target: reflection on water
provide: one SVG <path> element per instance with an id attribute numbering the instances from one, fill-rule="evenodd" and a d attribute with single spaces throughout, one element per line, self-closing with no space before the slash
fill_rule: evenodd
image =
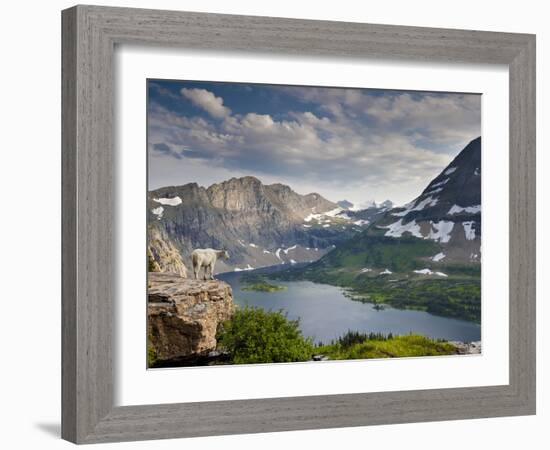
<path id="1" fill-rule="evenodd" d="M 240 280 L 243 272 L 221 274 L 216 277 L 223 280 L 232 286 L 235 302 L 241 306 L 247 305 L 272 310 L 284 310 L 290 319 L 300 319 L 300 327 L 304 335 L 325 343 L 342 335 L 349 330 L 364 332 L 375 332 L 401 334 L 417 333 L 431 337 L 469 342 L 480 340 L 480 325 L 461 320 L 436 316 L 426 312 L 388 308 L 377 310 L 371 304 L 358 302 L 345 297 L 342 288 L 305 281 L 275 281 L 277 285 L 286 286 L 286 290 L 275 292 L 242 291 Z"/>

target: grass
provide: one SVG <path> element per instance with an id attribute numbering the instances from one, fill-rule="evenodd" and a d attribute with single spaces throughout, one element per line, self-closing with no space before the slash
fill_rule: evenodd
<path id="1" fill-rule="evenodd" d="M 322 345 L 316 348 L 317 353 L 327 356 L 333 360 L 365 359 L 431 356 L 452 355 L 457 353 L 456 347 L 445 341 L 435 340 L 419 335 L 393 336 L 370 335 L 353 332 L 349 332 L 337 341 L 327 345 Z"/>

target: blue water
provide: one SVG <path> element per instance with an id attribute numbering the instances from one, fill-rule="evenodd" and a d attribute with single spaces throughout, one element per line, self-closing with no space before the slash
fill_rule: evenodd
<path id="1" fill-rule="evenodd" d="M 375 332 L 401 334 L 414 333 L 436 338 L 469 342 L 480 340 L 480 325 L 467 321 L 437 316 L 426 312 L 388 308 L 377 310 L 370 304 L 352 300 L 346 297 L 342 288 L 308 281 L 274 281 L 278 285 L 284 285 L 287 289 L 283 291 L 271 292 L 242 291 L 240 280 L 242 272 L 220 274 L 216 277 L 232 285 L 234 300 L 238 305 L 259 307 L 268 310 L 285 310 L 289 319 L 300 319 L 300 327 L 304 335 L 312 338 L 317 342 L 327 343 L 351 330 L 362 332 Z"/>

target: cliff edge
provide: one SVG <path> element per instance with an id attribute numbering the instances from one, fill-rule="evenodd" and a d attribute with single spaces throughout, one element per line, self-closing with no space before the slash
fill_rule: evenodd
<path id="1" fill-rule="evenodd" d="M 231 288 L 227 283 L 217 280 L 198 280 L 182 278 L 179 274 L 150 272 L 148 283 L 148 335 L 149 345 L 153 350 L 157 361 L 162 361 L 200 356 L 205 355 L 216 349 L 216 332 L 219 324 L 232 317 L 235 307 Z"/>

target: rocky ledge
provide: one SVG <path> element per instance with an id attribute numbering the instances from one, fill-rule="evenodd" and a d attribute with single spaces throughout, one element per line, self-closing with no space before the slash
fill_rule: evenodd
<path id="1" fill-rule="evenodd" d="M 457 348 L 457 354 L 481 354 L 481 341 L 466 342 L 454 341 L 448 341 L 452 344 Z"/>
<path id="2" fill-rule="evenodd" d="M 148 328 L 149 344 L 154 349 L 156 359 L 161 365 L 163 361 L 200 357 L 216 350 L 216 333 L 219 324 L 232 316 L 235 308 L 233 301 L 232 289 L 227 283 L 217 280 L 201 280 L 187 279 L 173 273 L 161 273 L 149 272 L 148 299 Z"/>

